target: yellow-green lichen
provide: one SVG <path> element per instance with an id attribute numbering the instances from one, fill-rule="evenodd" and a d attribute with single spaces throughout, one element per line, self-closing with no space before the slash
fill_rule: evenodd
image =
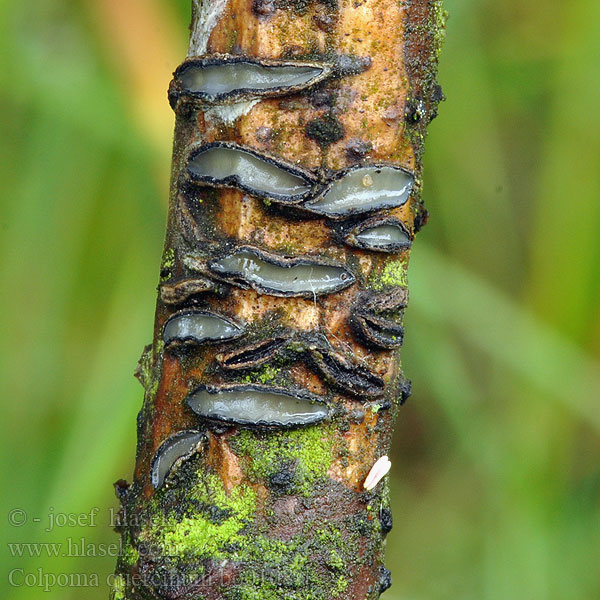
<path id="1" fill-rule="evenodd" d="M 139 558 L 139 553 L 136 548 L 129 543 L 127 543 L 122 550 L 121 555 L 121 559 L 123 563 L 126 567 L 130 567 L 134 565 L 138 562 Z"/>
<path id="2" fill-rule="evenodd" d="M 256 494 L 248 485 L 235 486 L 227 495 L 220 476 L 208 474 L 198 479 L 196 486 L 188 493 L 202 504 L 214 507 L 222 515 L 222 519 L 214 519 L 201 512 L 178 520 L 171 516 L 161 529 L 157 540 L 163 552 L 168 555 L 183 556 L 190 554 L 196 557 L 201 556 L 220 558 L 224 546 L 244 541 L 239 533 L 247 523 L 252 520 L 256 506 Z"/>
<path id="3" fill-rule="evenodd" d="M 370 282 L 370 287 L 375 290 L 379 291 L 385 288 L 398 287 L 405 287 L 408 285 L 407 274 L 408 263 L 406 258 L 389 260 L 385 265 L 381 274 L 372 276 Z"/>
<path id="4" fill-rule="evenodd" d="M 239 432 L 236 437 L 231 439 L 231 445 L 237 454 L 247 459 L 247 472 L 251 478 L 268 483 L 273 476 L 284 468 L 292 467 L 294 471 L 294 488 L 304 495 L 310 496 L 314 485 L 318 480 L 325 477 L 332 461 L 332 446 L 333 434 L 328 427 L 308 427 L 300 429 L 276 432 L 260 433 L 248 430 Z"/>
<path id="5" fill-rule="evenodd" d="M 253 371 L 244 377 L 244 382 L 249 383 L 260 383 L 265 384 L 273 381 L 277 377 L 280 372 L 280 369 L 271 365 L 267 364 L 260 369 Z"/>
<path id="6" fill-rule="evenodd" d="M 112 581 L 111 600 L 125 600 L 126 586 L 126 581 L 122 575 L 117 575 Z"/>
<path id="7" fill-rule="evenodd" d="M 215 474 L 194 468 L 183 476 L 189 485 L 184 495 L 176 488 L 161 490 L 148 504 L 148 516 L 152 517 L 140 533 L 137 541 L 152 551 L 155 574 L 166 573 L 183 581 L 196 581 L 215 569 L 220 564 L 234 564 L 240 566 L 235 583 L 224 591 L 224 597 L 233 600 L 273 600 L 281 598 L 288 600 L 328 600 L 342 597 L 348 585 L 347 566 L 357 560 L 356 547 L 364 533 L 354 522 L 330 524 L 321 517 L 305 521 L 302 531 L 285 540 L 272 537 L 267 523 L 255 518 L 257 508 L 257 495 L 249 485 L 241 484 L 226 492 L 221 478 Z M 307 452 L 315 441 L 310 435 L 301 435 Z M 288 438 L 298 442 L 298 432 L 292 432 Z M 328 461 L 324 461 L 319 470 L 313 463 L 312 467 L 322 473 Z M 266 459 L 274 460 L 273 454 Z"/>
<path id="8" fill-rule="evenodd" d="M 173 267 L 175 263 L 175 252 L 174 248 L 167 248 L 164 253 L 163 258 L 162 264 L 162 268 L 169 268 L 169 269 Z"/>
<path id="9" fill-rule="evenodd" d="M 348 587 L 347 569 L 349 561 L 355 556 L 358 538 L 352 535 L 344 538 L 339 530 L 332 525 L 316 528 L 314 523 L 307 523 L 304 534 L 295 536 L 286 543 L 259 536 L 254 542 L 255 555 L 259 557 L 265 573 L 271 571 L 277 575 L 274 579 L 256 571 L 246 571 L 242 576 L 242 585 L 233 591 L 231 598 L 249 600 L 273 600 L 283 598 L 290 600 L 327 600 L 340 597 Z M 327 567 L 327 576 L 320 573 L 314 567 L 314 560 L 318 564 L 323 559 Z"/>
<path id="10" fill-rule="evenodd" d="M 337 580 L 334 589 L 334 595 L 338 595 L 338 596 L 345 592 L 349 584 L 347 577 L 343 575 L 340 575 Z"/>

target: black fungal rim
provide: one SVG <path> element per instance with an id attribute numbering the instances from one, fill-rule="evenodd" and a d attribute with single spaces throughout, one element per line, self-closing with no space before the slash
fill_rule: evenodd
<path id="1" fill-rule="evenodd" d="M 354 334 L 361 342 L 373 348 L 390 350 L 402 346 L 404 339 L 404 326 L 393 318 L 386 317 L 385 313 L 403 310 L 408 306 L 408 293 L 406 288 L 398 288 L 391 291 L 383 292 L 364 292 L 358 296 L 352 308 L 349 323 Z"/>
<path id="2" fill-rule="evenodd" d="M 338 352 L 313 347 L 308 350 L 310 359 L 310 363 L 314 370 L 319 374 L 333 387 L 349 395 L 366 400 L 371 400 L 383 397 L 385 393 L 385 382 L 380 376 L 365 368 L 349 360 Z M 362 379 L 367 385 L 358 388 Z"/>
<path id="3" fill-rule="evenodd" d="M 326 421 L 331 415 L 331 408 L 325 399 L 309 392 L 307 389 L 289 388 L 259 384 L 225 384 L 219 385 L 201 384 L 193 389 L 184 401 L 187 407 L 199 418 L 210 423 L 223 424 L 242 428 L 271 430 L 276 429 L 291 429 L 311 426 Z M 311 404 L 322 405 L 326 412 L 325 416 L 316 417 L 305 423 L 284 423 L 276 421 L 250 421 L 213 415 L 204 415 L 195 411 L 190 402 L 195 394 L 201 390 L 215 395 L 225 392 L 237 392 L 252 391 L 285 395 L 296 399 L 305 400 Z"/>
<path id="4" fill-rule="evenodd" d="M 150 477 L 152 485 L 155 489 L 161 488 L 167 481 L 171 475 L 175 473 L 181 464 L 202 450 L 201 445 L 207 446 L 208 438 L 205 432 L 201 430 L 185 430 L 173 434 L 164 440 L 155 453 L 151 462 L 150 469 Z M 166 448 L 171 446 L 181 438 L 190 434 L 202 436 L 190 451 L 176 459 L 170 466 L 167 471 L 161 484 L 155 486 L 154 477 L 154 471 L 157 464 L 164 452 Z"/>
<path id="5" fill-rule="evenodd" d="M 314 175 L 308 171 L 264 152 L 260 152 L 250 147 L 232 142 L 212 142 L 207 144 L 199 143 L 193 144 L 189 147 L 185 160 L 185 174 L 188 181 L 195 185 L 204 185 L 217 188 L 229 187 L 241 190 L 257 198 L 270 200 L 287 205 L 294 205 L 303 201 L 312 194 L 318 182 Z M 291 195 L 269 193 L 254 189 L 242 183 L 237 175 L 231 175 L 223 179 L 218 179 L 210 176 L 204 177 L 196 175 L 189 168 L 190 162 L 201 154 L 209 151 L 214 148 L 224 148 L 250 154 L 256 158 L 305 181 L 309 189 L 301 194 Z"/>
<path id="6" fill-rule="evenodd" d="M 403 167 L 386 163 L 377 163 L 373 164 L 357 164 L 341 170 L 334 173 L 323 187 L 319 189 L 318 193 L 297 207 L 302 210 L 335 221 L 345 220 L 356 216 L 373 214 L 387 209 L 398 208 L 405 205 L 409 200 L 414 190 L 415 177 L 415 173 Z M 341 214 L 337 214 L 324 211 L 313 205 L 323 198 L 331 189 L 335 183 L 351 173 L 360 170 L 382 170 L 384 168 L 402 172 L 410 178 L 410 188 L 404 200 L 399 203 L 390 201 L 382 204 L 376 207 L 364 210 L 364 209 L 355 208 Z"/>
<path id="7" fill-rule="evenodd" d="M 355 303 L 355 307 L 360 311 L 364 311 L 370 314 L 376 315 L 391 311 L 405 309 L 408 305 L 408 301 L 409 297 L 407 288 L 399 287 L 389 291 L 381 292 L 366 291 L 360 295 Z"/>
<path id="8" fill-rule="evenodd" d="M 278 335 L 271 338 L 241 347 L 226 354 L 216 356 L 218 364 L 224 369 L 228 371 L 239 371 L 257 367 L 263 365 L 271 360 L 284 350 L 291 338 L 291 336 Z M 236 358 L 243 357 L 249 355 L 245 360 L 235 362 Z"/>
<path id="9" fill-rule="evenodd" d="M 176 111 L 180 100 L 187 100 L 199 105 L 210 105 L 230 104 L 249 100 L 290 95 L 316 86 L 334 75 L 334 66 L 328 62 L 297 60 L 299 61 L 271 59 L 262 59 L 236 55 L 224 54 L 215 54 L 207 57 L 189 57 L 177 67 L 170 85 L 168 94 L 171 107 Z M 242 63 L 270 68 L 285 67 L 311 68 L 320 69 L 319 73 L 303 84 L 283 86 L 263 89 L 241 88 L 228 92 L 216 94 L 208 94 L 204 92 L 187 90 L 183 87 L 180 77 L 188 70 L 195 67 L 200 69 L 211 66 L 224 66 Z"/>
<path id="10" fill-rule="evenodd" d="M 360 340 L 366 344 L 372 347 L 390 350 L 402 346 L 404 341 L 404 327 L 391 319 L 364 312 L 351 315 L 350 324 L 353 331 Z"/>
<path id="11" fill-rule="evenodd" d="M 289 258 L 267 252 L 252 246 L 239 246 L 217 258 L 209 261 L 207 265 L 209 270 L 224 281 L 243 289 L 251 288 L 260 293 L 277 297 L 309 297 L 329 295 L 347 288 L 356 283 L 356 276 L 346 266 L 313 260 L 302 256 Z M 273 265 L 284 268 L 290 268 L 301 265 L 338 268 L 342 270 L 347 276 L 347 280 L 325 292 L 314 292 L 310 290 L 298 292 L 285 292 L 264 286 L 252 281 L 248 281 L 241 271 L 229 272 L 219 269 L 216 263 L 222 259 L 231 257 L 241 252 L 247 252 L 255 255 L 258 259 Z"/>
<path id="12" fill-rule="evenodd" d="M 245 326 L 222 314 L 211 311 L 205 310 L 185 309 L 177 312 L 170 316 L 165 322 L 161 331 L 161 338 L 165 344 L 166 348 L 181 345 L 194 345 L 215 344 L 224 343 L 241 337 L 246 334 Z M 194 315 L 213 317 L 223 320 L 231 326 L 239 330 L 240 332 L 231 337 L 214 339 L 210 338 L 200 341 L 196 338 L 192 336 L 188 336 L 184 338 L 175 338 L 169 341 L 164 340 L 164 331 L 170 322 L 178 318 L 185 316 L 192 316 Z"/>
<path id="13" fill-rule="evenodd" d="M 405 224 L 399 219 L 395 217 L 382 215 L 373 217 L 363 221 L 349 230 L 345 230 L 344 241 L 347 245 L 361 249 L 377 252 L 392 253 L 398 252 L 410 248 L 412 245 L 413 237 Z M 355 237 L 368 229 L 388 225 L 397 227 L 408 236 L 408 241 L 403 243 L 392 243 L 377 247 L 374 247 L 359 240 Z"/>

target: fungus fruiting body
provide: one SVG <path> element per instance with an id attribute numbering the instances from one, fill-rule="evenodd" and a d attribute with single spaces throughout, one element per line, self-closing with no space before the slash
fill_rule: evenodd
<path id="1" fill-rule="evenodd" d="M 282 258 L 250 248 L 240 248 L 234 252 L 210 263 L 209 268 L 226 279 L 230 283 L 253 288 L 262 293 L 279 296 L 311 297 L 338 291 L 352 285 L 355 280 L 354 275 L 344 267 L 319 263 L 307 258 Z"/>
<path id="2" fill-rule="evenodd" d="M 154 457 L 151 467 L 151 480 L 154 488 L 158 488 L 162 486 L 167 478 L 177 467 L 180 463 L 189 458 L 195 453 L 199 451 L 206 442 L 206 435 L 200 431 L 191 430 L 178 433 L 168 438 L 159 448 Z"/>
<path id="3" fill-rule="evenodd" d="M 320 399 L 311 395 L 307 392 L 252 384 L 248 385 L 212 386 L 201 386 L 191 393 L 186 401 L 188 405 L 196 414 L 205 419 L 244 426 L 275 427 L 286 427 L 308 425 L 322 421 L 328 416 L 328 408 Z"/>
<path id="4" fill-rule="evenodd" d="M 258 60 L 239 56 L 222 55 L 212 57 L 187 59 L 177 70 L 169 92 L 171 102 L 174 106 L 180 97 L 189 97 L 205 104 L 232 102 L 268 96 L 278 96 L 298 92 L 319 83 L 331 74 L 331 66 L 327 64 L 297 61 Z"/>
<path id="5" fill-rule="evenodd" d="M 242 347 L 223 355 L 218 355 L 217 360 L 222 367 L 228 370 L 240 370 L 252 368 L 259 366 L 269 361 L 281 351 L 285 346 L 290 338 L 278 336 L 271 339 L 267 339 L 251 345 Z"/>
<path id="6" fill-rule="evenodd" d="M 359 297 L 353 308 L 350 320 L 350 324 L 356 336 L 361 341 L 367 345 L 376 348 L 391 349 L 402 346 L 404 339 L 404 330 L 401 320 L 402 311 L 406 307 L 408 300 L 407 290 L 403 288 L 396 288 L 385 292 L 365 294 Z"/>
<path id="7" fill-rule="evenodd" d="M 303 200 L 315 185 L 309 174 L 293 166 L 236 144 L 224 143 L 214 143 L 193 147 L 189 154 L 187 166 L 187 173 L 192 182 L 216 186 L 226 186 L 240 189 L 258 197 L 293 203 Z"/>
<path id="8" fill-rule="evenodd" d="M 379 514 L 379 518 L 381 525 L 381 531 L 384 536 L 388 534 L 393 528 L 393 518 L 391 509 L 386 507 L 387 508 L 382 508 Z"/>
<path id="9" fill-rule="evenodd" d="M 242 327 L 226 317 L 207 311 L 187 311 L 175 315 L 168 320 L 163 330 L 163 339 L 165 344 L 182 343 L 199 344 L 207 342 L 214 342 L 234 339 L 242 335 L 244 331 Z"/>
<path id="10" fill-rule="evenodd" d="M 394 320 L 364 312 L 353 315 L 351 320 L 351 324 L 358 337 L 368 345 L 380 348 L 391 349 L 402 346 L 404 339 L 404 329 L 402 325 Z"/>
<path id="11" fill-rule="evenodd" d="M 380 568 L 380 574 L 379 593 L 381 594 L 391 587 L 392 581 L 391 573 L 383 564 Z"/>
<path id="12" fill-rule="evenodd" d="M 386 387 L 382 378 L 363 367 L 354 363 L 337 353 L 319 349 L 311 349 L 310 354 L 313 366 L 332 386 L 352 395 L 364 398 L 374 398 L 382 396 Z"/>
<path id="13" fill-rule="evenodd" d="M 368 213 L 387 208 L 400 207 L 408 201 L 413 187 L 414 177 L 411 173 L 401 168 L 388 166 L 370 166 L 353 168 L 338 175 L 322 194 L 317 198 L 306 203 L 303 207 L 309 211 L 324 215 L 334 219 L 341 219 L 355 214 Z"/>
<path id="14" fill-rule="evenodd" d="M 345 241 L 350 245 L 364 249 L 382 252 L 396 252 L 410 247 L 412 243 L 409 233 L 405 227 L 400 221 L 393 219 L 373 219 L 365 222 L 354 228 L 346 237 Z"/>

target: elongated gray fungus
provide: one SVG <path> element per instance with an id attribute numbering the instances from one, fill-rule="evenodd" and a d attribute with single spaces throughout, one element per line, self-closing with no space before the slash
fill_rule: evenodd
<path id="1" fill-rule="evenodd" d="M 244 287 L 250 287 L 262 293 L 277 296 L 311 297 L 331 293 L 346 288 L 354 283 L 355 277 L 351 272 L 343 267 L 317 263 L 304 258 L 285 259 L 248 248 L 240 248 L 235 252 L 209 264 L 209 268 L 214 272 L 226 278 L 229 282 Z"/>
<path id="2" fill-rule="evenodd" d="M 222 56 L 202 59 L 191 59 L 183 63 L 177 70 L 169 92 L 171 102 L 174 106 L 181 96 L 189 96 L 208 104 L 237 102 L 267 96 L 279 96 L 300 91 L 318 83 L 330 75 L 332 70 L 329 64 L 295 61 L 259 60 L 229 56 Z"/>
<path id="3" fill-rule="evenodd" d="M 230 340 L 239 337 L 244 333 L 244 329 L 227 317 L 206 311 L 188 311 L 174 315 L 168 320 L 163 330 L 163 339 L 165 344 L 180 343 L 198 344 Z"/>
<path id="4" fill-rule="evenodd" d="M 233 385 L 231 386 L 199 386 L 187 399 L 187 404 L 196 414 L 206 419 L 245 426 L 272 427 L 287 427 L 308 425 L 322 421 L 328 416 L 328 408 L 321 400 L 307 393 L 267 386 L 255 385 Z"/>
<path id="5" fill-rule="evenodd" d="M 379 220 L 370 220 L 358 226 L 346 237 L 345 241 L 350 245 L 369 250 L 384 252 L 393 252 L 408 248 L 412 245 L 410 234 L 401 222 L 395 219 Z"/>
<path id="6" fill-rule="evenodd" d="M 355 168 L 347 171 L 330 184 L 323 194 L 302 206 L 309 211 L 327 216 L 333 219 L 340 219 L 356 214 L 367 213 L 387 208 L 399 207 L 406 203 L 411 193 L 414 181 L 414 176 L 403 169 L 389 166 L 371 166 Z"/>
<path id="7" fill-rule="evenodd" d="M 190 152 L 187 167 L 188 175 L 193 182 L 216 186 L 234 187 L 260 198 L 271 199 L 286 203 L 300 202 L 308 195 L 314 185 L 314 181 L 309 174 L 291 165 L 254 152 L 244 147 L 228 143 L 215 143 L 197 147 Z"/>
<path id="8" fill-rule="evenodd" d="M 180 464 L 191 457 L 202 449 L 206 443 L 207 439 L 205 434 L 199 431 L 191 430 L 176 433 L 167 439 L 159 448 L 154 457 L 151 466 L 151 481 L 154 488 L 158 488 L 162 486 L 169 475 L 175 472 Z"/>

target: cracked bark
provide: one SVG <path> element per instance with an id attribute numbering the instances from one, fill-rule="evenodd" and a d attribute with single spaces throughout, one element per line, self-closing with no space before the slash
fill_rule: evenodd
<path id="1" fill-rule="evenodd" d="M 327 76 L 307 85 L 257 93 L 236 91 L 230 100 L 209 102 L 172 84 L 170 98 L 177 113 L 167 234 L 161 269 L 153 344 L 145 350 L 136 373 L 146 391 L 138 422 L 137 459 L 133 483 L 118 482 L 123 552 L 118 562 L 112 598 L 121 599 L 374 599 L 390 584 L 384 564 L 384 542 L 391 525 L 389 493 L 385 478 L 370 492 L 362 486 L 375 461 L 389 452 L 394 421 L 411 388 L 401 373 L 399 350 L 403 337 L 401 322 L 407 299 L 406 273 L 411 239 L 427 218 L 421 199 L 421 163 L 425 131 L 443 95 L 436 82 L 437 60 L 444 30 L 444 13 L 438 0 L 292 0 L 195 0 L 188 58 L 248 58 L 257 63 L 326 65 Z M 231 179 L 199 182 L 187 173 L 192 148 L 217 142 L 232 143 L 304 178 L 311 191 L 289 201 Z M 334 182 L 368 165 L 398 168 L 415 179 L 409 199 L 340 218 L 315 214 L 310 205 Z M 199 340 L 195 333 L 165 347 L 162 328 L 176 314 L 210 316 L 212 326 L 231 329 L 236 335 Z M 249 272 L 233 275 L 213 266 L 241 249 L 254 252 L 268 263 L 270 282 L 257 282 Z M 295 265 L 310 265 L 296 278 L 336 267 L 340 285 L 317 294 L 314 281 L 306 285 L 313 293 L 297 293 L 298 280 L 282 282 Z M 354 236 L 372 224 L 395 223 L 402 242 L 370 250 Z M 299 399 L 291 412 L 326 407 L 325 415 L 291 419 L 267 392 L 285 393 Z M 213 402 L 203 417 L 191 410 L 188 399 L 199 388 L 204 402 Z M 376 190 L 381 171 L 360 171 L 364 188 Z M 232 390 L 244 397 L 237 414 L 229 401 Z M 162 483 L 157 472 L 178 457 Z M 264 175 L 252 184 L 265 187 Z"/>

